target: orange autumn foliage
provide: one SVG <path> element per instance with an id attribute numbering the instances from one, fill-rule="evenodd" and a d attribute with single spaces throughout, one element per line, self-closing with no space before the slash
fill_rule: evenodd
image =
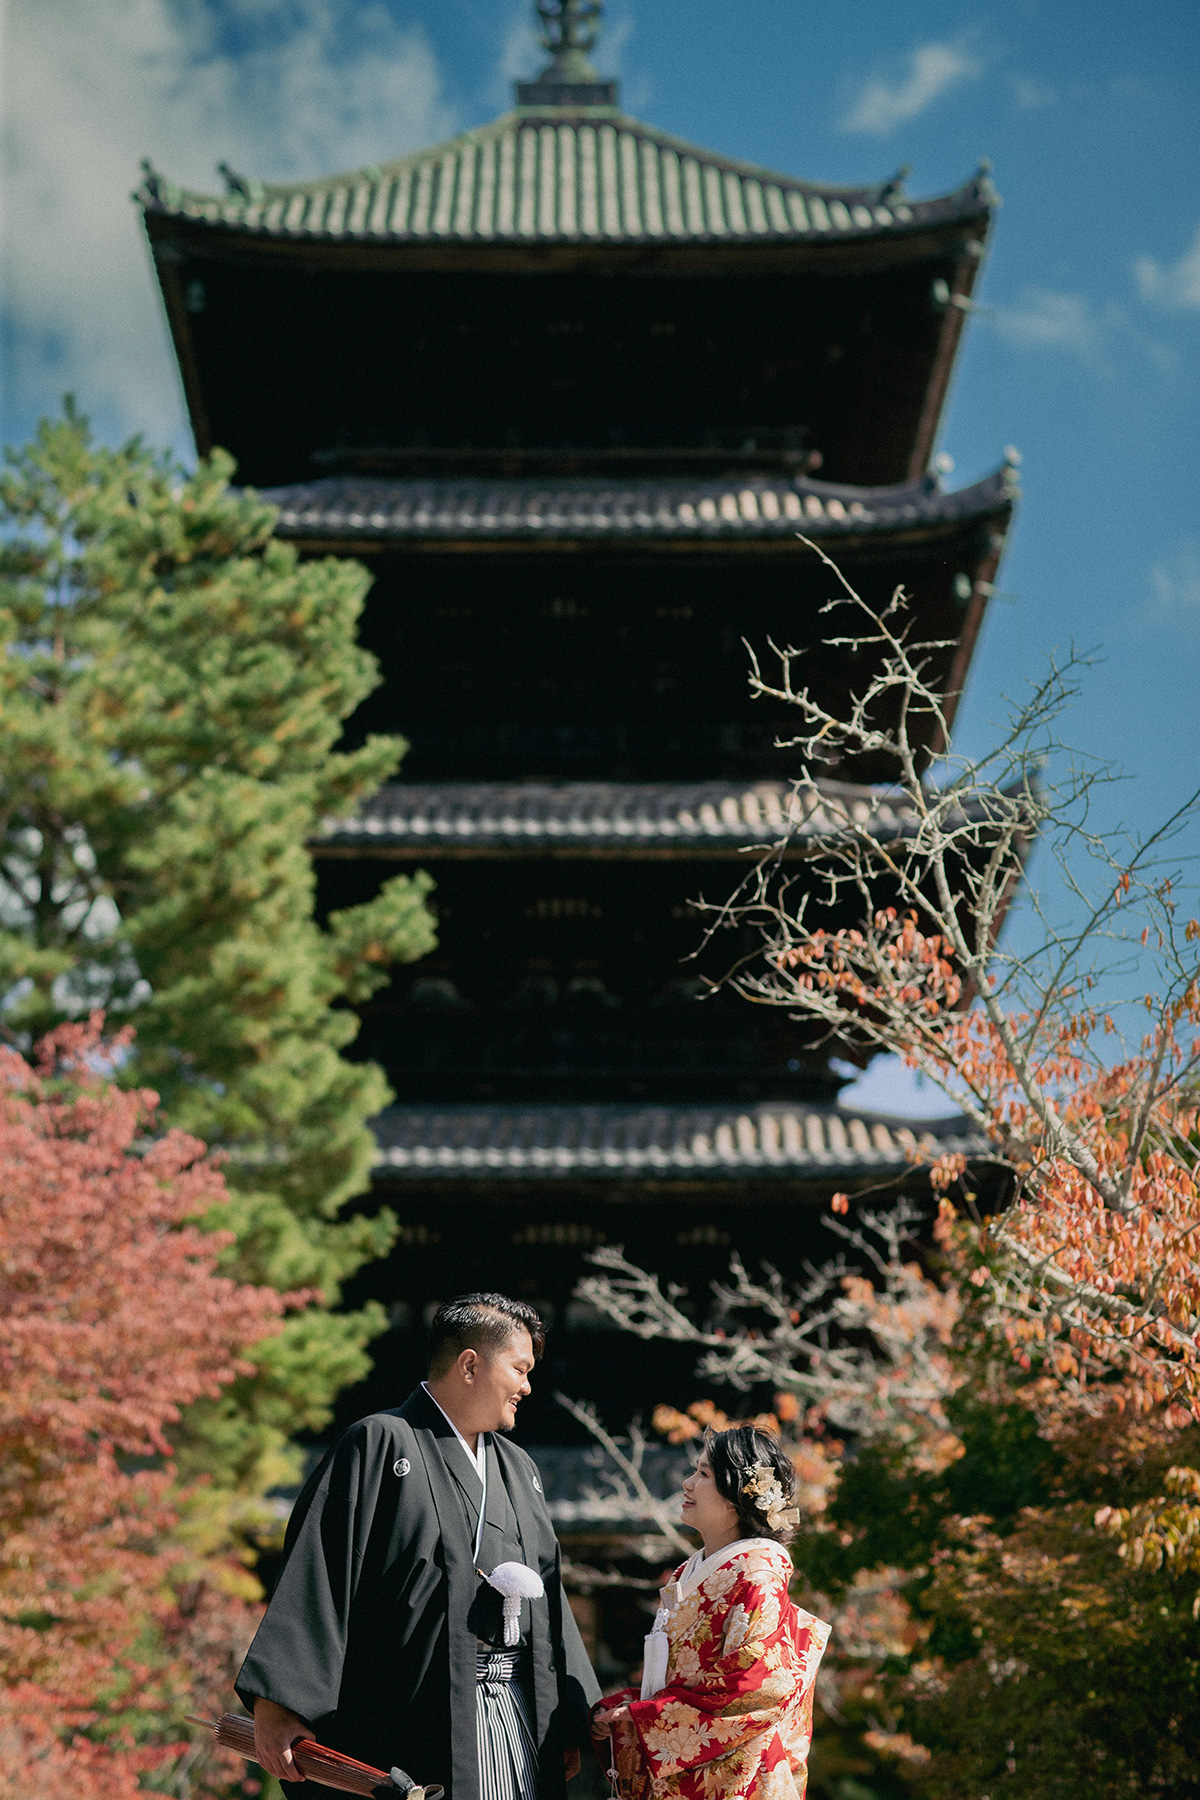
<path id="1" fill-rule="evenodd" d="M 201 1143 L 176 1131 L 154 1136 L 155 1094 L 121 1091 L 108 1077 L 119 1042 L 105 1045 L 96 1020 L 58 1029 L 40 1047 L 34 1067 L 8 1048 L 0 1053 L 0 1795 L 69 1792 L 75 1800 L 132 1800 L 146 1771 L 179 1764 L 182 1703 L 192 1690 L 224 1691 L 230 1659 L 254 1627 L 245 1574 L 226 1552 L 199 1552 L 179 1529 L 192 1494 L 173 1483 L 168 1433 L 187 1403 L 214 1394 L 249 1367 L 244 1350 L 277 1330 L 286 1301 L 274 1290 L 249 1287 L 216 1273 L 229 1234 L 203 1232 L 193 1221 L 223 1197 L 223 1179 Z"/>
<path id="2" fill-rule="evenodd" d="M 806 1422 L 795 1394 L 783 1392 L 774 1395 L 774 1410 L 735 1420 L 708 1399 L 696 1400 L 684 1412 L 664 1403 L 655 1407 L 651 1425 L 674 1446 L 702 1437 L 707 1431 L 720 1432 L 736 1425 L 747 1425 L 779 1439 L 796 1472 L 795 1502 L 806 1522 L 817 1520 L 826 1512 L 840 1479 L 840 1458 L 843 1447 L 839 1441 L 807 1435 L 802 1428 Z"/>
<path id="3" fill-rule="evenodd" d="M 1196 1175 L 1200 1136 L 1200 981 L 1194 978 L 1170 998 L 1145 1000 L 1151 1023 L 1140 1044 L 1114 1064 L 1105 1064 L 1096 1044 L 1113 1030 L 1111 1020 L 1085 1007 L 1043 1018 L 1001 1010 L 986 991 L 972 1011 L 959 1011 L 963 988 L 944 938 L 921 930 L 914 914 L 877 913 L 867 931 L 816 932 L 776 956 L 776 966 L 797 998 L 819 991 L 886 1022 L 889 1047 L 955 1093 L 1013 1178 L 1013 1202 L 974 1234 L 954 1228 L 955 1208 L 943 1199 L 943 1242 L 957 1245 L 962 1274 L 985 1292 L 1022 1368 L 1038 1368 L 1048 1409 L 1106 1404 L 1167 1409 L 1168 1423 L 1200 1417 L 1200 1183 Z M 965 1158 L 942 1158 L 930 1167 L 931 1184 L 943 1196 L 964 1185 Z M 1189 944 L 1200 929 L 1188 924 Z"/>

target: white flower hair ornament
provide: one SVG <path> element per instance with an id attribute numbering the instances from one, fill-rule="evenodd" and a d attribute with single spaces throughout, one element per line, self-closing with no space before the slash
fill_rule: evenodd
<path id="1" fill-rule="evenodd" d="M 742 1497 L 751 1498 L 755 1511 L 765 1515 L 765 1522 L 771 1531 L 795 1529 L 799 1523 L 800 1515 L 797 1507 L 788 1503 L 777 1475 L 769 1465 L 758 1464 L 739 1490 Z"/>

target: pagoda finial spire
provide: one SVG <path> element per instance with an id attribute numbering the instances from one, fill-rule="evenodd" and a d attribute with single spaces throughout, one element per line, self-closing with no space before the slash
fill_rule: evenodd
<path id="1" fill-rule="evenodd" d="M 597 40 L 603 11 L 603 0 L 535 0 L 542 44 L 550 54 L 550 61 L 534 82 L 517 83 L 518 104 L 541 107 L 613 106 L 616 100 L 616 83 L 599 78 L 588 57 Z"/>
<path id="2" fill-rule="evenodd" d="M 603 10 L 602 0 L 536 0 L 536 10 L 541 22 L 541 40 L 553 59 L 541 78 L 572 82 L 592 82 L 598 79 L 587 58 L 598 37 Z"/>

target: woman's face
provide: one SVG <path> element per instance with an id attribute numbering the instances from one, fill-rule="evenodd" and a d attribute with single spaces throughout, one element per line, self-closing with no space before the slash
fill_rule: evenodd
<path id="1" fill-rule="evenodd" d="M 732 1540 L 737 1531 L 737 1514 L 734 1505 L 718 1492 L 706 1450 L 701 1454 L 695 1469 L 683 1483 L 682 1522 L 700 1533 L 705 1545 L 716 1547 Z"/>

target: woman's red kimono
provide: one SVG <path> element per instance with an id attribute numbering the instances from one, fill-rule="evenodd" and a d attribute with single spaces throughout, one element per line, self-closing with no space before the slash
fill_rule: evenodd
<path id="1" fill-rule="evenodd" d="M 703 1562 L 700 1552 L 682 1567 L 664 1593 L 674 1600 L 665 1623 L 669 1652 L 666 1687 L 644 1701 L 631 1689 L 602 1703 L 606 1705 L 629 1703 L 632 1725 L 618 1727 L 613 1742 L 622 1800 L 800 1800 L 805 1795 L 815 1676 L 831 1630 L 828 1624 L 796 1608 L 787 1591 L 794 1569 L 786 1550 L 766 1539 L 743 1540 Z"/>

